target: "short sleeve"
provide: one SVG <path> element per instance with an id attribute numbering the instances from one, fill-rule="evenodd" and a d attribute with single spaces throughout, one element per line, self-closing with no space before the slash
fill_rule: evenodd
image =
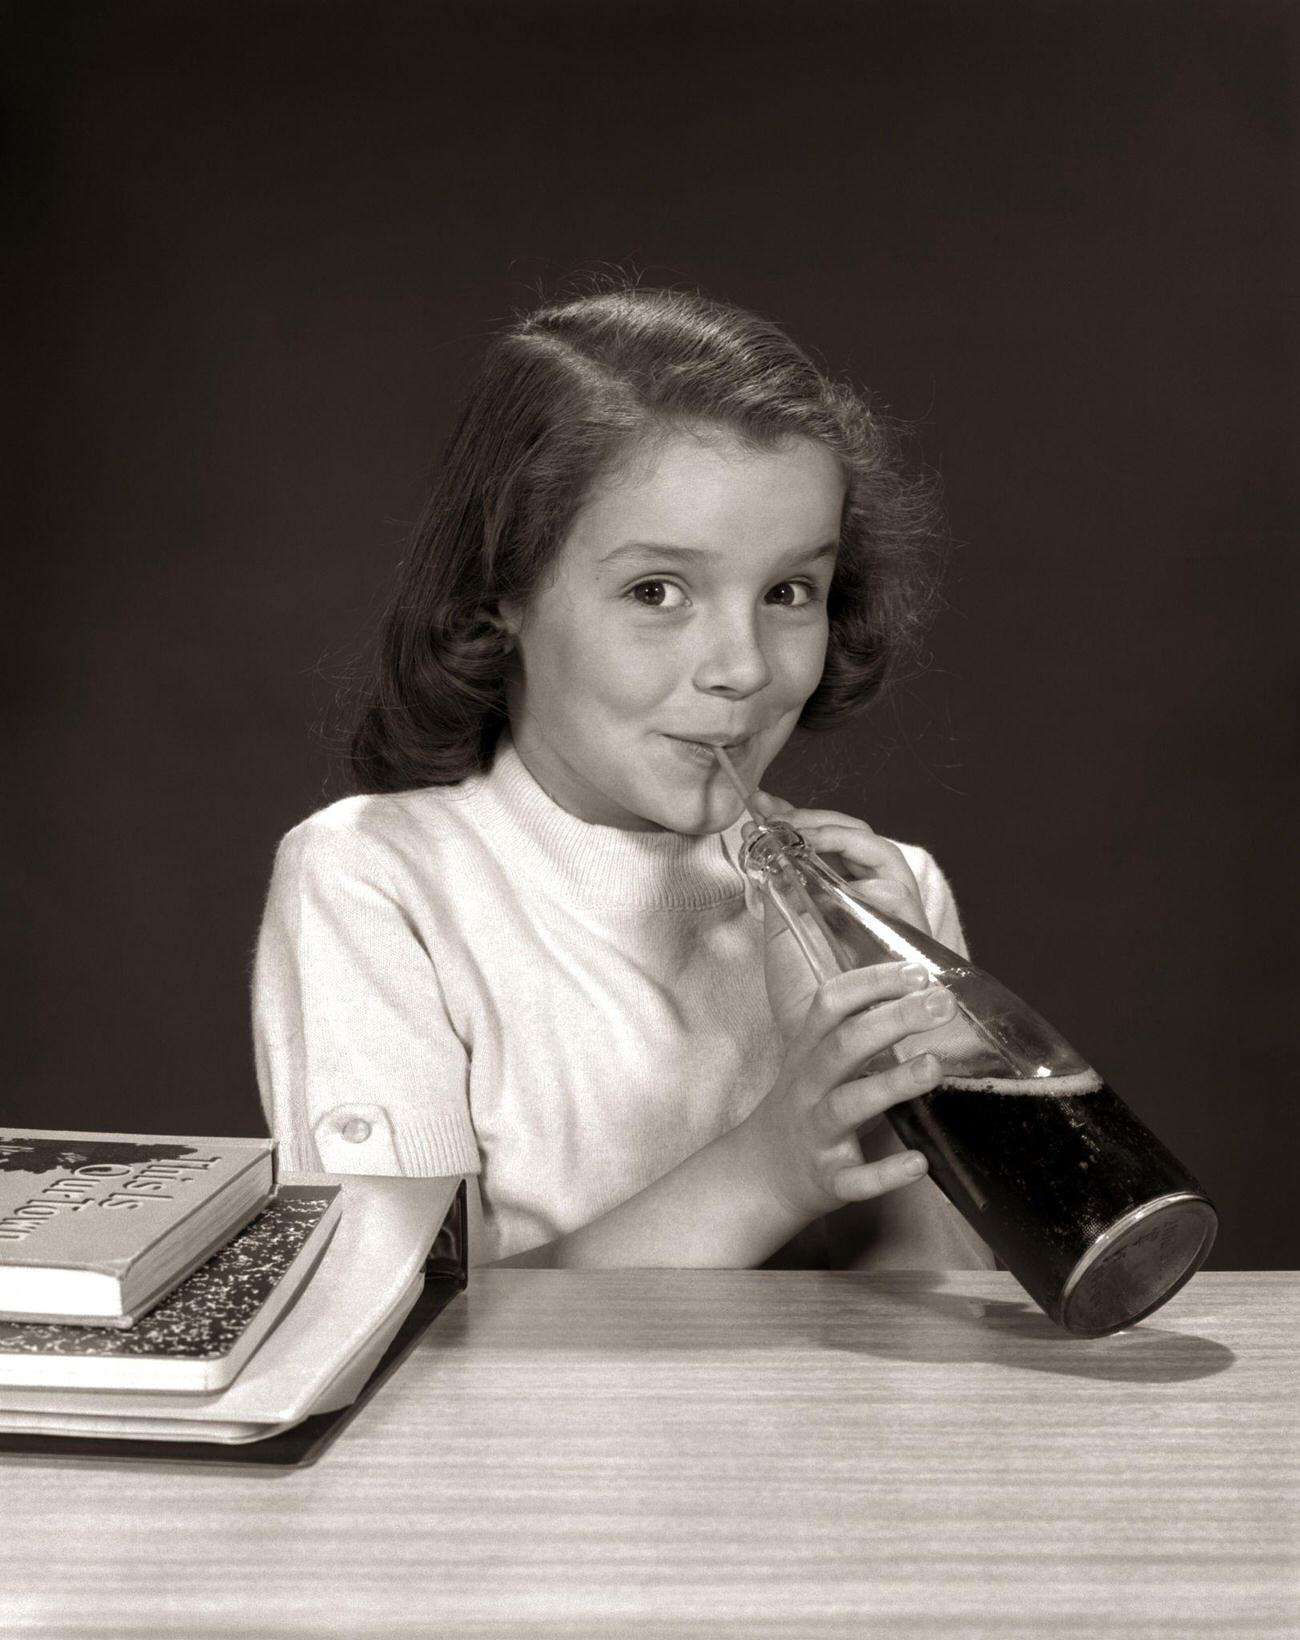
<path id="1" fill-rule="evenodd" d="M 468 1106 L 468 1055 L 450 1020 L 433 956 L 419 934 L 382 862 L 360 838 L 328 819 L 328 810 L 291 831 L 279 846 L 258 942 L 253 975 L 253 1027 L 259 1091 L 283 1170 L 436 1176 L 479 1171 L 479 1157 Z"/>
<path id="2" fill-rule="evenodd" d="M 939 942 L 964 957 L 970 957 L 954 894 L 944 874 L 928 851 L 915 845 L 899 844 L 916 878 L 931 931 Z"/>

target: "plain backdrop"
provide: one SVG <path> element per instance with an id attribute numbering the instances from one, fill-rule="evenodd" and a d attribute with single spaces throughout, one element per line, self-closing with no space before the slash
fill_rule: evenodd
<path id="1" fill-rule="evenodd" d="M 246 1005 L 250 962 L 274 846 L 288 826 L 347 789 L 334 754 L 338 714 L 483 338 L 514 311 L 602 269 L 702 288 L 767 313 L 915 429 L 916 456 L 941 477 L 954 544 L 927 668 L 847 729 L 790 745 L 767 783 L 795 801 L 838 807 L 934 852 L 955 887 L 975 956 L 1059 1026 L 1203 1180 L 1221 1209 L 1218 1267 L 1300 1265 L 1293 1054 L 1297 179 L 1297 5 L 1255 0 L 742 0 L 456 0 L 452 3 L 12 3 L 2 10 L 9 269 L 6 870 L 13 906 L 1 1115 L 16 1125 L 210 1133 L 262 1132 Z"/>

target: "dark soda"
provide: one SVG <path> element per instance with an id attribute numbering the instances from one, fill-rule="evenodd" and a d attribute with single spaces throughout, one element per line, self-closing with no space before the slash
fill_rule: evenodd
<path id="1" fill-rule="evenodd" d="M 952 1078 L 932 1091 L 889 1110 L 890 1121 L 905 1144 L 926 1154 L 931 1177 L 1049 1316 L 1078 1335 L 1099 1336 L 1138 1320 L 1171 1297 L 1201 1266 L 1215 1237 L 1216 1215 L 1196 1181 L 1111 1089 L 1092 1073 L 1032 1080 Z"/>

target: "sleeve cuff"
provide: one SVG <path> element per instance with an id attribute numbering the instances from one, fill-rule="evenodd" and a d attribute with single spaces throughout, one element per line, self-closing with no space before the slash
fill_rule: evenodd
<path id="1" fill-rule="evenodd" d="M 414 1113 L 405 1113 L 399 1128 L 387 1106 L 370 1103 L 346 1103 L 331 1107 L 314 1123 L 313 1134 L 322 1165 L 325 1171 L 415 1177 L 439 1177 L 480 1172 L 480 1160 L 475 1136 L 456 1121 L 437 1123 Z"/>

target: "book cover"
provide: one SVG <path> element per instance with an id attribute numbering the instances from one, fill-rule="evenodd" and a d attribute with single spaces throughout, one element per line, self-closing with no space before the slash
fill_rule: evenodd
<path id="1" fill-rule="evenodd" d="M 339 1185 L 284 1186 L 249 1224 L 154 1307 L 138 1324 L 129 1329 L 36 1322 L 0 1322 L 0 1384 L 199 1392 L 219 1390 L 229 1384 L 299 1291 L 326 1246 L 342 1208 Z"/>
<path id="2" fill-rule="evenodd" d="M 0 1128 L 0 1319 L 74 1322 L 126 1326 L 251 1218 L 272 1189 L 274 1143 L 269 1139 L 67 1132 Z"/>

